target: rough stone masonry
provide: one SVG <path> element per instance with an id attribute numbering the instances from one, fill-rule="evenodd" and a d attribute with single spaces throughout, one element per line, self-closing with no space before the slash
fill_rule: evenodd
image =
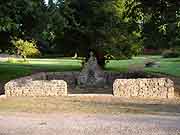
<path id="1" fill-rule="evenodd" d="M 14 80 L 13 80 L 9 82 L 5 85 L 5 92 L 6 96 L 30 96 L 34 97 L 39 96 L 66 96 L 67 94 L 67 83 L 63 80 L 33 80 L 28 77 L 25 77 L 20 79 Z"/>
<path id="2" fill-rule="evenodd" d="M 174 98 L 174 83 L 170 79 L 164 78 L 152 78 L 148 79 L 119 79 L 115 80 L 114 84 L 113 85 L 113 92 L 114 96 L 127 97 L 135 97 L 152 98 Z"/>

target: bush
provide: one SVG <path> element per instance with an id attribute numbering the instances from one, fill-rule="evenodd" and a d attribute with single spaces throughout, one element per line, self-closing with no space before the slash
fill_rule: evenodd
<path id="1" fill-rule="evenodd" d="M 138 56 L 138 55 L 142 54 L 143 50 L 142 46 L 139 44 L 133 44 L 131 48 L 131 52 L 134 56 Z"/>
<path id="2" fill-rule="evenodd" d="M 30 57 L 40 55 L 40 51 L 37 49 L 36 42 L 33 40 L 29 41 L 25 41 L 21 39 L 17 39 L 19 40 L 12 40 L 13 45 L 15 46 L 15 50 L 16 54 L 22 56 L 22 57 L 24 60 L 25 62 L 26 60 L 26 58 L 32 56 Z"/>
<path id="3" fill-rule="evenodd" d="M 180 53 L 178 51 L 172 50 L 167 50 L 163 52 L 162 55 L 163 58 L 176 58 L 180 56 Z"/>

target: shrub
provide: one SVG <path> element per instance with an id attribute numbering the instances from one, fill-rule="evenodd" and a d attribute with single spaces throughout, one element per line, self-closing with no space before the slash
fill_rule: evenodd
<path id="1" fill-rule="evenodd" d="M 176 58 L 180 56 L 180 53 L 178 51 L 172 50 L 167 50 L 163 52 L 162 55 L 163 58 Z"/>
<path id="2" fill-rule="evenodd" d="M 139 44 L 133 44 L 131 48 L 131 52 L 134 56 L 138 56 L 138 55 L 142 54 L 143 50 L 142 46 Z"/>
<path id="3" fill-rule="evenodd" d="M 24 60 L 25 62 L 26 60 L 26 58 L 32 56 L 30 57 L 40 55 L 40 51 L 38 49 L 36 45 L 36 42 L 33 40 L 29 41 L 25 41 L 21 39 L 17 39 L 19 40 L 12 40 L 13 45 L 15 46 L 15 50 L 16 54 L 22 56 L 22 57 Z"/>

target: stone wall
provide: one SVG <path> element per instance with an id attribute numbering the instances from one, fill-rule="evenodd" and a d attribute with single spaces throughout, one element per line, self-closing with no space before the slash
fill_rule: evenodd
<path id="1" fill-rule="evenodd" d="M 129 97 L 135 97 L 152 98 L 174 98 L 174 83 L 170 79 L 162 78 L 153 78 L 149 79 L 116 79 L 113 85 L 113 92 L 114 96 Z"/>
<path id="2" fill-rule="evenodd" d="M 78 84 L 78 77 L 80 73 L 81 72 L 43 72 L 41 73 L 33 74 L 33 75 L 13 80 L 5 84 L 5 94 L 8 96 L 63 96 L 68 94 L 68 90 L 71 94 L 72 91 L 78 90 L 76 89 L 81 87 Z M 106 85 L 105 85 L 100 88 L 105 89 L 113 89 L 114 96 L 131 97 L 143 97 L 147 98 L 151 97 L 156 98 L 173 98 L 174 96 L 174 85 L 172 81 L 168 79 L 162 78 L 150 78 L 154 76 L 150 75 L 147 75 L 143 73 L 124 73 L 108 72 L 104 72 L 104 76 Z M 92 89 L 97 89 L 97 87 L 95 86 L 89 86 Z M 127 79 L 129 78 L 138 78 L 136 79 Z M 83 88 L 88 90 L 88 85 L 87 87 Z M 144 77 L 147 79 L 139 79 L 142 78 Z"/>
<path id="3" fill-rule="evenodd" d="M 63 96 L 67 95 L 67 83 L 63 80 L 33 80 L 34 78 L 32 77 L 35 77 L 37 79 L 38 77 L 43 78 L 43 74 L 36 74 L 36 75 L 25 77 L 19 79 L 13 80 L 9 82 L 5 85 L 5 92 L 6 96 Z"/>

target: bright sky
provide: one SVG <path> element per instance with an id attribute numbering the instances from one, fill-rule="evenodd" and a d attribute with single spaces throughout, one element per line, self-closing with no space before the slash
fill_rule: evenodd
<path id="1" fill-rule="evenodd" d="M 46 4 L 48 4 L 48 0 L 45 0 Z"/>
<path id="2" fill-rule="evenodd" d="M 50 0 L 44 0 L 47 5 L 48 3 L 48 1 Z M 52 0 L 55 2 L 57 2 L 57 0 Z"/>

